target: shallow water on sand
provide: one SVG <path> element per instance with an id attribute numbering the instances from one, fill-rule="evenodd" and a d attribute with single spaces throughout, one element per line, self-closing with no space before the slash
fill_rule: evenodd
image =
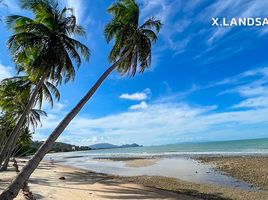
<path id="1" fill-rule="evenodd" d="M 75 157 L 69 156 L 65 153 L 62 157 L 58 154 L 52 154 L 48 155 L 46 159 L 51 161 L 52 160 L 56 162 L 61 162 L 66 165 L 76 167 L 101 173 L 125 176 L 138 176 L 142 175 L 157 176 L 162 176 L 176 178 L 183 180 L 192 182 L 222 185 L 241 188 L 249 190 L 257 190 L 249 184 L 226 175 L 218 171 L 214 170 L 212 166 L 200 163 L 193 159 L 185 157 L 167 158 L 153 159 L 154 161 L 150 164 L 146 163 L 146 159 L 144 159 L 145 165 L 138 165 L 134 167 L 131 167 L 126 160 L 122 161 L 121 162 L 119 158 L 117 161 L 113 161 L 105 159 L 95 159 L 92 157 Z M 135 160 L 130 161 L 135 163 Z"/>

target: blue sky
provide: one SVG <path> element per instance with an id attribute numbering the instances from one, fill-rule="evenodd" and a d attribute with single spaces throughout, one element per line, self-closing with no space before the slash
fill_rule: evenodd
<path id="1" fill-rule="evenodd" d="M 135 143 L 146 145 L 153 145 L 184 142 L 192 142 L 218 140 L 227 140 L 268 137 L 268 62 L 267 57 L 268 35 L 268 27 L 212 27 L 212 17 L 268 17 L 268 1 L 258 0 L 253 1 L 243 0 L 216 0 L 212 1 L 200 0 L 138 0 L 141 8 L 141 21 L 151 16 L 161 19 L 164 25 L 159 37 L 159 42 L 153 47 L 153 60 L 151 68 L 142 75 L 138 75 L 134 78 L 120 77 L 117 73 L 113 73 L 105 82 L 92 99 L 70 125 L 58 140 L 80 145 L 88 145 L 101 142 L 107 142 L 116 144 Z M 48 117 L 42 119 L 42 126 L 37 129 L 34 139 L 45 140 L 63 117 L 79 100 L 108 66 L 107 56 L 111 48 L 111 44 L 106 44 L 103 34 L 104 26 L 110 18 L 106 11 L 107 7 L 114 1 L 107 0 L 61 0 L 61 4 L 74 7 L 78 20 L 87 30 L 87 39 L 80 39 L 92 49 L 92 55 L 89 63 L 84 63 L 79 70 L 75 81 L 60 87 L 61 99 L 52 110 L 48 105 L 44 105 L 44 109 L 48 112 Z M 0 53 L 0 79 L 14 74 L 14 65 L 11 61 L 5 43 L 10 33 L 1 22 Z M 16 0 L 8 0 L 8 7 L 2 6 L 0 14 L 4 16 L 10 14 L 27 14 L 21 11 Z"/>

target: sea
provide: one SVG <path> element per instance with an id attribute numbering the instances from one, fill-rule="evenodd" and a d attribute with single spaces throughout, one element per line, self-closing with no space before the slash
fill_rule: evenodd
<path id="1" fill-rule="evenodd" d="M 260 139 L 237 140 L 229 141 L 218 141 L 210 142 L 190 143 L 172 144 L 157 146 L 153 146 L 135 147 L 127 148 L 105 149 L 89 151 L 87 153 L 91 154 L 110 155 L 152 155 L 156 155 L 179 154 L 177 155 L 184 154 L 190 154 L 188 155 L 195 154 L 268 154 L 268 138 L 264 138 Z"/>
<path id="2" fill-rule="evenodd" d="M 101 173 L 124 176 L 138 176 L 142 175 L 155 176 L 162 176 L 181 179 L 182 180 L 200 183 L 215 184 L 241 188 L 251 190 L 256 190 L 251 185 L 247 183 L 229 176 L 223 172 L 217 170 L 212 166 L 199 162 L 197 157 L 206 156 L 268 156 L 268 138 L 263 139 L 253 139 L 243 140 L 223 141 L 209 142 L 193 143 L 173 144 L 157 146 L 151 146 L 124 148 L 105 149 L 59 153 L 54 153 L 48 154 L 44 159 L 50 162 L 57 163 L 69 166 L 88 170 Z M 130 166 L 125 162 L 129 159 L 150 159 L 156 161 L 149 165 L 136 167 Z"/>

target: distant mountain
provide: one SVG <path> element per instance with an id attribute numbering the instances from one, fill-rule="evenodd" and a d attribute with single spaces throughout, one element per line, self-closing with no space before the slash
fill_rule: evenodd
<path id="1" fill-rule="evenodd" d="M 107 143 L 97 143 L 99 144 L 90 145 L 90 148 L 93 149 L 106 149 L 119 148 L 123 148 L 136 147 L 140 147 L 142 146 L 135 143 L 131 144 L 119 145 L 115 145 Z"/>
<path id="2" fill-rule="evenodd" d="M 99 144 L 90 145 L 90 148 L 95 149 L 103 149 L 116 148 L 119 146 L 107 143 L 97 143 Z"/>

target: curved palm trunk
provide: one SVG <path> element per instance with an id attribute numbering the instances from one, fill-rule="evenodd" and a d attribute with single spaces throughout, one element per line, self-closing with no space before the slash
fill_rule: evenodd
<path id="1" fill-rule="evenodd" d="M 0 195 L 0 199 L 3 200 L 11 200 L 17 196 L 24 183 L 24 182 L 28 180 L 30 176 L 38 166 L 39 164 L 46 154 L 49 151 L 56 140 L 69 124 L 72 120 L 79 112 L 100 86 L 103 82 L 114 69 L 130 54 L 128 53 L 127 53 L 122 57 L 110 67 L 106 70 L 94 85 L 88 92 L 72 110 L 65 117 L 47 139 L 35 154 L 27 163 L 21 171 L 4 192 Z"/>
<path id="2" fill-rule="evenodd" d="M 10 149 L 13 141 L 18 139 L 19 138 L 20 130 L 22 126 L 23 126 L 27 115 L 30 111 L 30 110 L 33 106 L 35 102 L 36 97 L 44 82 L 47 76 L 47 74 L 44 74 L 39 81 L 36 87 L 35 88 L 33 93 L 27 105 L 26 106 L 24 111 L 16 125 L 12 132 L 10 134 L 6 143 L 2 149 L 0 156 L 0 165 L 1 167 L 2 163 L 6 157 L 7 154 Z"/>

